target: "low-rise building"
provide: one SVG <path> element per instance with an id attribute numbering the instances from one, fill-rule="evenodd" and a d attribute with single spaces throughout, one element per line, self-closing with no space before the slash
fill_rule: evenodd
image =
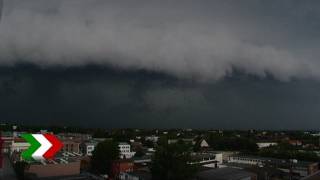
<path id="1" fill-rule="evenodd" d="M 74 153 L 80 153 L 80 143 L 78 141 L 66 139 L 64 139 L 62 140 L 63 146 L 62 150 L 65 152 Z"/>
<path id="2" fill-rule="evenodd" d="M 80 144 L 80 150 L 83 155 L 92 156 L 92 152 L 93 152 L 98 143 L 99 142 L 91 141 L 89 142 L 85 142 Z"/>
<path id="3" fill-rule="evenodd" d="M 288 143 L 294 146 L 301 146 L 302 145 L 302 141 L 298 140 L 289 140 Z"/>
<path id="4" fill-rule="evenodd" d="M 152 176 L 150 172 L 146 171 L 138 170 L 139 171 L 125 172 L 119 174 L 119 179 L 122 180 L 151 180 L 152 178 Z"/>
<path id="5" fill-rule="evenodd" d="M 76 133 L 59 133 L 57 136 L 61 139 L 63 139 L 68 140 L 66 139 L 72 140 L 83 141 L 87 141 L 92 139 L 92 135 L 88 134 Z"/>
<path id="6" fill-rule="evenodd" d="M 134 168 L 134 164 L 132 160 L 124 159 L 120 160 L 117 160 L 112 163 L 111 169 L 112 177 L 118 177 L 120 173 L 128 172 L 132 172 Z"/>
<path id="7" fill-rule="evenodd" d="M 191 162 L 188 163 L 192 164 L 207 165 L 211 165 L 216 168 L 217 167 L 218 167 L 217 165 L 222 163 L 222 154 L 208 153 L 192 153 L 191 156 Z"/>
<path id="8" fill-rule="evenodd" d="M 209 148 L 209 144 L 203 139 L 200 143 L 200 148 Z"/>
<path id="9" fill-rule="evenodd" d="M 14 138 L 14 139 L 11 144 L 10 150 L 10 154 L 17 153 L 21 153 L 23 151 L 27 150 L 30 146 L 30 144 L 23 139 L 21 138 Z"/>
<path id="10" fill-rule="evenodd" d="M 159 138 L 159 136 L 155 136 L 154 135 L 150 136 L 146 136 L 145 138 L 145 141 L 151 141 L 155 143 L 158 142 Z"/>
<path id="11" fill-rule="evenodd" d="M 120 154 L 120 158 L 125 159 L 123 158 L 128 159 L 129 159 L 133 157 L 135 154 L 136 153 L 131 151 L 131 147 L 130 144 L 124 142 L 120 142 L 118 146 L 119 146 Z"/>
<path id="12" fill-rule="evenodd" d="M 270 166 L 270 165 L 284 172 L 290 172 L 290 171 L 297 174 L 301 177 L 304 177 L 314 173 L 318 171 L 319 170 L 318 163 L 316 162 L 310 162 L 294 160 L 288 160 L 272 158 L 268 158 L 253 156 L 230 156 L 229 159 L 229 163 L 248 164 L 246 165 L 258 166 L 263 167 L 267 165 Z"/>
<path id="13" fill-rule="evenodd" d="M 2 135 L 0 138 L 2 141 L 2 152 L 5 153 L 10 153 L 10 148 L 11 150 L 12 143 L 14 139 L 13 136 L 8 136 Z"/>
<path id="14" fill-rule="evenodd" d="M 272 146 L 276 146 L 279 144 L 275 142 L 259 142 L 257 143 L 256 143 L 259 149 L 264 148 L 271 147 Z"/>

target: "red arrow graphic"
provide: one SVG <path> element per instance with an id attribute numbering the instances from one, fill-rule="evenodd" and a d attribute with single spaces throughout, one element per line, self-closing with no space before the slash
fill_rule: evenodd
<path id="1" fill-rule="evenodd" d="M 52 159 L 54 156 L 63 146 L 62 142 L 55 136 L 51 134 L 44 134 L 45 138 L 52 144 L 52 147 L 42 156 L 45 157 L 47 159 Z"/>

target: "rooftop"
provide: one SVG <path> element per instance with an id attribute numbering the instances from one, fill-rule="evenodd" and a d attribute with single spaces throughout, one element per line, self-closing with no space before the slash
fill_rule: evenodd
<path id="1" fill-rule="evenodd" d="M 254 176 L 256 175 L 254 174 L 243 170 L 232 168 L 225 167 L 227 168 L 222 168 L 207 170 L 203 171 L 198 173 L 197 177 L 202 180 L 224 180 L 237 180 Z"/>
<path id="2" fill-rule="evenodd" d="M 289 161 L 291 160 L 283 159 L 271 158 L 267 157 L 253 156 L 239 155 L 235 155 L 231 157 L 245 158 L 250 159 L 255 159 L 267 162 L 276 163 L 280 163 L 285 164 L 292 163 L 296 165 L 303 166 L 308 166 L 312 164 L 317 163 L 317 162 L 304 161 L 300 161 L 298 160 L 295 162 Z"/>
<path id="3" fill-rule="evenodd" d="M 124 142 L 120 142 L 119 145 L 130 145 L 128 143 Z"/>

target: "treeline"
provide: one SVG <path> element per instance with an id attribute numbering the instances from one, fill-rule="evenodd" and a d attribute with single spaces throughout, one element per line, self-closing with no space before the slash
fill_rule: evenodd
<path id="1" fill-rule="evenodd" d="M 265 157 L 277 158 L 282 159 L 296 159 L 302 161 L 312 161 L 316 162 L 320 160 L 320 159 L 317 154 L 311 151 L 304 151 L 296 149 L 295 147 L 289 144 L 285 143 L 281 143 L 277 146 L 273 146 L 268 148 L 264 148 L 259 151 L 257 155 Z"/>
<path id="2" fill-rule="evenodd" d="M 210 135 L 208 138 L 208 142 L 211 147 L 215 150 L 234 151 L 239 151 L 245 153 L 253 153 L 258 151 L 258 148 L 256 143 L 254 140 L 244 137 L 228 137 L 217 135 Z"/>

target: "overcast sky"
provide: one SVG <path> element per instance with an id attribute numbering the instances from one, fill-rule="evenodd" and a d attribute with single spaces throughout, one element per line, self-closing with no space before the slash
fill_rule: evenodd
<path id="1" fill-rule="evenodd" d="M 131 127 L 191 127 L 236 128 L 313 128 L 318 126 L 320 97 L 318 93 L 320 76 L 320 8 L 320 1 L 268 0 L 245 0 L 241 1 L 227 0 L 143 0 L 136 1 L 116 0 L 4 0 L 0 25 L 0 118 L 8 121 L 29 123 L 33 121 L 46 124 L 54 123 L 84 125 L 90 120 L 92 126 Z"/>

